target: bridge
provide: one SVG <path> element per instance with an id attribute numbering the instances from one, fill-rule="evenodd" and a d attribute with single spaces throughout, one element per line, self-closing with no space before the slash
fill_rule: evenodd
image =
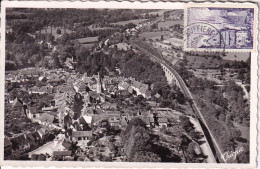
<path id="1" fill-rule="evenodd" d="M 160 63 L 164 71 L 167 78 L 168 83 L 172 83 L 179 87 L 185 96 L 190 101 L 190 105 L 193 110 L 194 113 L 200 124 L 203 131 L 202 131 L 207 140 L 207 146 L 210 147 L 211 152 L 209 152 L 209 154 L 213 154 L 215 158 L 214 160 L 207 161 L 212 163 L 217 162 L 221 162 L 218 160 L 223 160 L 225 159 L 220 159 L 217 157 L 222 155 L 222 152 L 217 142 L 209 128 L 195 101 L 194 100 L 192 95 L 182 78 L 176 71 L 169 62 L 162 57 L 161 53 L 159 53 L 159 56 L 152 54 L 148 51 L 141 47 L 136 43 L 133 40 L 133 36 L 130 40 L 130 44 L 138 49 L 143 53 L 149 56 L 152 60 L 157 62 Z"/>
<path id="2" fill-rule="evenodd" d="M 176 77 L 173 73 L 173 72 L 168 69 L 165 65 L 161 63 L 161 66 L 162 68 L 165 73 L 166 79 L 167 77 L 168 84 L 173 84 L 180 88 L 181 88 L 181 87 Z"/>

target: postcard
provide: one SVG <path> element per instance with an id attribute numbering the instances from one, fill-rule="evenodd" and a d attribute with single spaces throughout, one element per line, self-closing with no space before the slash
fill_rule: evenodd
<path id="1" fill-rule="evenodd" d="M 159 2 L 98 1 L 73 2 L 21 1 L 3 1 L 1 5 L 1 15 L 0 108 L 1 112 L 0 166 L 61 167 L 77 167 L 186 168 L 198 167 L 209 168 L 256 168 L 257 109 L 258 93 L 257 85 L 258 29 L 258 6 L 253 3 L 209 3 Z"/>

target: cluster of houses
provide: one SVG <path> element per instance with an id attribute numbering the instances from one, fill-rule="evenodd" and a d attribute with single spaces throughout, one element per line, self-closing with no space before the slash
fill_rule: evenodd
<path id="1" fill-rule="evenodd" d="M 12 73 L 8 74 L 5 75 L 5 80 L 8 84 L 8 82 L 13 83 L 20 83 L 28 81 L 33 78 L 38 78 L 39 76 L 42 72 L 43 71 L 35 68 L 27 68 L 25 69 L 20 70 L 16 73 Z"/>
<path id="2" fill-rule="evenodd" d="M 44 84 L 43 86 L 39 87 L 33 86 L 28 89 L 28 95 L 40 95 L 44 98 L 45 94 L 53 96 L 53 100 L 49 100 L 50 104 L 41 108 L 24 102 L 17 98 L 12 101 L 13 108 L 19 107 L 23 111 L 25 116 L 33 122 L 37 122 L 40 127 L 31 132 L 26 132 L 10 137 L 5 137 L 5 151 L 7 154 L 18 150 L 24 152 L 28 151 L 39 145 L 43 142 L 50 141 L 49 136 L 54 130 L 63 132 L 66 140 L 70 142 L 75 141 L 89 140 L 95 136 L 102 135 L 106 130 L 100 130 L 92 131 L 93 127 L 98 127 L 103 128 L 107 126 L 119 129 L 124 129 L 132 118 L 137 117 L 141 118 L 146 123 L 147 127 L 161 127 L 169 125 L 168 119 L 155 113 L 150 111 L 145 113 L 137 112 L 136 115 L 125 113 L 120 110 L 117 104 L 109 102 L 106 98 L 114 98 L 123 93 L 127 95 L 131 94 L 136 96 L 140 95 L 147 99 L 151 98 L 151 90 L 154 85 L 148 85 L 137 81 L 133 78 L 115 77 L 104 76 L 102 79 L 99 74 L 90 77 L 85 74 L 81 75 L 74 72 L 66 72 L 62 70 L 52 71 L 54 70 L 46 70 L 43 74 L 38 74 L 36 78 Z M 71 155 L 71 150 L 62 147 L 61 149 L 53 152 L 51 156 L 63 156 Z M 51 85 L 52 81 L 62 77 L 66 80 L 62 84 L 55 87 Z M 83 101 L 80 110 L 75 110 L 75 104 L 78 104 L 78 101 Z"/>
<path id="3" fill-rule="evenodd" d="M 22 133 L 14 134 L 15 133 L 10 133 L 7 135 L 5 135 L 4 142 L 4 150 L 5 156 L 10 155 L 14 152 L 20 152 L 21 154 L 25 152 L 35 148 L 38 147 L 46 142 L 50 141 L 51 139 L 50 135 L 52 134 L 55 129 L 55 128 L 42 125 L 43 126 L 36 126 L 35 130 L 33 131 L 26 131 Z M 28 110 L 26 104 L 22 102 L 23 101 L 17 98 L 13 101 L 13 102 L 11 106 L 12 110 L 12 112 L 17 111 L 15 112 L 20 112 L 19 114 L 24 117 L 28 116 L 28 115 L 31 110 Z M 43 121 L 44 116 L 45 115 L 41 116 L 41 120 Z"/>

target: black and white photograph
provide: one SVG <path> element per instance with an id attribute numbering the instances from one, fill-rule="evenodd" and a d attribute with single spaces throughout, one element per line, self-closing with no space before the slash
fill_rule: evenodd
<path id="1" fill-rule="evenodd" d="M 252 131 L 256 132 L 256 105 L 257 53 L 253 48 L 257 34 L 254 26 L 258 15 L 255 6 L 229 8 L 220 6 L 216 7 L 191 8 L 192 15 L 187 17 L 184 8 L 173 9 L 139 8 L 119 8 L 102 6 L 93 7 L 76 8 L 70 6 L 66 8 L 52 7 L 47 8 L 23 7 L 5 7 L 4 30 L 2 37 L 4 47 L 3 72 L 4 79 L 3 102 L 3 139 L 3 161 L 43 161 L 60 161 L 77 161 L 74 166 L 98 162 L 105 162 L 129 164 L 133 162 L 150 163 L 175 163 L 251 164 L 255 162 L 252 143 L 255 144 L 256 134 L 252 138 Z M 184 50 L 184 43 L 189 46 L 189 50 Z M 218 43 L 218 50 L 213 50 Z M 252 101 L 255 107 L 252 111 Z M 250 44 L 253 49 L 248 50 Z"/>

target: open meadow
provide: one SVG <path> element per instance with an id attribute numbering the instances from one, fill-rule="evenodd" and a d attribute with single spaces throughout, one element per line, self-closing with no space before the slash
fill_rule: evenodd
<path id="1" fill-rule="evenodd" d="M 168 20 L 170 21 L 167 20 L 163 22 L 159 22 L 158 25 L 158 29 L 162 29 L 160 28 L 164 29 L 168 29 L 172 26 L 176 25 L 177 24 L 183 25 L 184 24 L 183 20 L 179 20 L 173 21 L 175 20 Z"/>
<path id="2" fill-rule="evenodd" d="M 147 20 L 148 19 L 136 19 L 138 20 L 133 20 L 123 21 L 114 23 L 110 23 L 116 25 L 120 25 L 124 26 L 129 23 L 133 23 L 133 24 L 137 25 Z"/>

